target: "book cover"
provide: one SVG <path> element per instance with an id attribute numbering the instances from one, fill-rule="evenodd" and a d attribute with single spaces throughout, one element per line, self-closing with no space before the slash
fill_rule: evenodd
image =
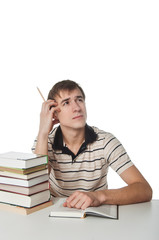
<path id="1" fill-rule="evenodd" d="M 3 184 L 0 183 L 0 190 L 16 193 L 27 195 L 31 195 L 35 193 L 49 189 L 50 188 L 49 184 L 50 185 L 48 181 L 45 181 L 45 182 L 35 185 L 31 187 L 25 187 L 13 185 Z"/>
<path id="2" fill-rule="evenodd" d="M 22 175 L 25 174 L 29 174 L 40 170 L 47 169 L 48 167 L 48 165 L 47 164 L 44 164 L 40 165 L 26 169 L 15 168 L 7 167 L 0 166 L 0 171 L 5 171 L 13 173 L 22 174 Z"/>
<path id="3" fill-rule="evenodd" d="M 23 179 L 8 177 L 0 176 L 0 183 L 3 184 L 17 185 L 18 186 L 30 187 L 35 185 L 49 180 L 49 178 L 48 174 L 46 174 L 30 179 L 26 180 L 28 179 Z"/>
<path id="4" fill-rule="evenodd" d="M 22 194 L 12 193 L 13 192 L 0 191 L 0 202 L 2 203 L 6 203 L 18 206 L 30 208 L 40 204 L 46 202 L 50 200 L 50 190 L 44 190 L 44 191 L 28 196 Z"/>
<path id="5" fill-rule="evenodd" d="M 17 168 L 25 169 L 37 166 L 37 165 L 46 164 L 48 163 L 48 159 L 47 155 L 40 155 L 29 153 L 14 152 L 12 151 L 13 152 L 9 152 L 1 154 L 0 155 L 0 166 L 4 167 L 8 167 Z"/>
<path id="6" fill-rule="evenodd" d="M 3 210 L 19 214 L 24 215 L 28 215 L 35 212 L 48 207 L 52 205 L 53 203 L 51 199 L 50 201 L 48 201 L 44 203 L 38 205 L 34 207 L 28 208 L 16 206 L 4 203 L 0 203 L 0 209 Z"/>
<path id="7" fill-rule="evenodd" d="M 28 180 L 33 178 L 36 177 L 46 174 L 48 174 L 48 169 L 44 169 L 44 170 L 37 171 L 32 173 L 26 174 L 21 174 L 5 171 L 1 171 L 0 169 L 0 176 L 3 177 L 1 176 L 8 177 L 23 179 L 27 179 Z"/>

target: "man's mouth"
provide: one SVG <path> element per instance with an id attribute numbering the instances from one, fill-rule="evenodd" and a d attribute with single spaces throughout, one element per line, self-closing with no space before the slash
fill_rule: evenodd
<path id="1" fill-rule="evenodd" d="M 78 119 L 83 117 L 83 115 L 80 115 L 73 117 L 73 119 Z"/>

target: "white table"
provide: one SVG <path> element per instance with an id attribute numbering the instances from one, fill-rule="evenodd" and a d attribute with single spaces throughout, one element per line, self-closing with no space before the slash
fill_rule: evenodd
<path id="1" fill-rule="evenodd" d="M 123 240 L 159 240 L 159 200 L 154 200 L 147 203 L 143 203 L 130 205 L 120 206 L 119 209 L 119 220 L 113 220 L 104 218 L 94 217 L 89 216 L 84 219 L 74 219 L 70 218 L 65 219 L 53 218 L 49 217 L 50 209 L 51 211 L 52 206 L 31 214 L 27 216 L 18 215 L 18 214 L 4 211 L 0 210 L 0 239 L 3 240 L 52 240 L 64 240 L 77 240 L 81 239 L 85 240 L 103 240 L 101 239 L 116 240 L 120 239 Z"/>

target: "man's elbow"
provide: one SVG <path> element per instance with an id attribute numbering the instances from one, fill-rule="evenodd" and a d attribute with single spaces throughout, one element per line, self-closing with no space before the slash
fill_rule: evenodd
<path id="1" fill-rule="evenodd" d="M 144 187 L 144 201 L 147 202 L 152 200 L 153 191 L 151 187 L 147 182 L 146 185 Z"/>
<path id="2" fill-rule="evenodd" d="M 153 192 L 152 188 L 150 186 L 149 189 L 150 187 L 149 192 L 148 201 L 151 201 L 152 200 Z"/>

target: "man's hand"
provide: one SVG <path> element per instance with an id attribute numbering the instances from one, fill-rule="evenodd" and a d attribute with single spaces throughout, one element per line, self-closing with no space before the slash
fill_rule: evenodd
<path id="1" fill-rule="evenodd" d="M 59 122 L 56 116 L 56 112 L 58 111 L 59 113 L 60 109 L 57 105 L 57 103 L 53 100 L 47 100 L 49 101 L 45 101 L 42 105 L 42 107 L 40 115 L 40 123 L 39 132 L 45 134 L 50 134 L 48 133 L 52 130 L 53 126 Z"/>
<path id="2" fill-rule="evenodd" d="M 123 187 L 118 189 L 110 189 L 100 190 L 93 192 L 82 192 L 78 191 L 74 192 L 71 196 L 67 198 L 65 203 L 62 205 L 66 207 L 84 209 L 88 207 L 97 206 L 104 204 L 112 204 L 123 205 L 136 203 L 150 201 L 152 198 L 152 190 L 150 186 L 135 166 L 132 166 L 126 170 L 120 175 L 121 177 L 125 182 L 128 186 Z"/>
<path id="3" fill-rule="evenodd" d="M 67 198 L 65 203 L 62 205 L 65 207 L 81 209 L 83 209 L 83 210 L 87 208 L 88 207 L 93 207 L 101 205 L 101 203 L 97 197 L 97 192 L 83 192 L 78 191 L 74 192 L 71 196 Z"/>
<path id="4" fill-rule="evenodd" d="M 40 115 L 40 121 L 39 132 L 38 134 L 36 147 L 34 153 L 48 155 L 48 136 L 54 125 L 58 123 L 59 122 L 57 117 L 56 114 L 61 111 L 57 104 L 54 100 L 47 100 L 49 101 L 45 101 L 42 105 L 42 107 Z"/>

